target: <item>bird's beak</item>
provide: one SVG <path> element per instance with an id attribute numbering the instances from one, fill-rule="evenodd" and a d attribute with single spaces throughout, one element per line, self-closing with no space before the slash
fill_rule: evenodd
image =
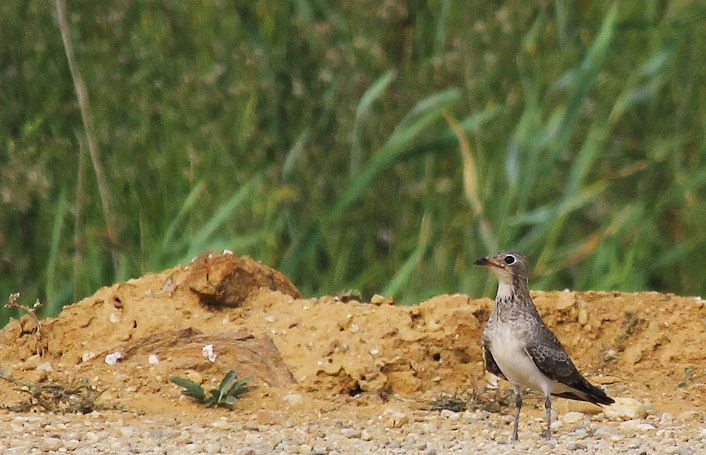
<path id="1" fill-rule="evenodd" d="M 505 266 L 504 264 L 495 257 L 481 257 L 474 261 L 474 264 L 484 266 L 500 268 L 504 268 Z"/>

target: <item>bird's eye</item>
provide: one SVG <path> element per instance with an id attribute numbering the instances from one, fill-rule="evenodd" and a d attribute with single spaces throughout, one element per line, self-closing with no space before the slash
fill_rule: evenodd
<path id="1" fill-rule="evenodd" d="M 504 258 L 505 263 L 509 265 L 513 264 L 515 261 L 515 257 L 511 255 L 509 255 Z"/>

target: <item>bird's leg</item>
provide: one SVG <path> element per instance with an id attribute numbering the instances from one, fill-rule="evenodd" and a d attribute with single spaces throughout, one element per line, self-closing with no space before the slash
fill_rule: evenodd
<path id="1" fill-rule="evenodd" d="M 547 426 L 545 435 L 546 439 L 551 439 L 551 400 L 550 396 L 547 396 L 545 400 L 545 413 Z"/>
<path id="2" fill-rule="evenodd" d="M 520 412 L 522 405 L 522 398 L 521 391 L 518 387 L 514 389 L 515 397 L 515 405 L 516 409 L 514 422 L 513 427 L 512 438 L 513 442 L 518 440 L 518 432 L 519 424 Z"/>

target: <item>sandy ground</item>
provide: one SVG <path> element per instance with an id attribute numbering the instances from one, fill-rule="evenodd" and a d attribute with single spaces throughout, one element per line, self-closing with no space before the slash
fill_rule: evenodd
<path id="1" fill-rule="evenodd" d="M 382 297 L 371 304 L 328 296 L 306 300 L 283 275 L 254 261 L 227 253 L 202 256 L 191 264 L 100 289 L 96 294 L 64 309 L 58 318 L 43 321 L 39 332 L 31 316 L 9 323 L 0 333 L 0 365 L 5 375 L 30 383 L 73 385 L 83 382 L 103 391 L 97 402 L 103 406 L 120 408 L 76 415 L 44 412 L 37 406 L 24 412 L 0 411 L 3 421 L 0 445 L 24 453 L 47 451 L 88 453 L 121 449 L 166 454 L 178 448 L 191 452 L 294 453 L 464 453 L 493 447 L 501 451 L 530 451 L 542 446 L 555 452 L 603 450 L 640 453 L 644 446 L 670 453 L 697 453 L 706 447 L 704 425 L 706 389 L 706 307 L 700 298 L 654 293 L 583 292 L 535 292 L 532 297 L 549 326 L 553 328 L 581 371 L 619 401 L 611 410 L 556 398 L 556 440 L 546 443 L 539 438 L 542 412 L 538 399 L 530 397 L 523 412 L 520 444 L 509 447 L 509 386 L 502 382 L 493 390 L 494 380 L 484 373 L 478 341 L 493 301 L 460 295 L 442 295 L 412 307 L 397 306 Z M 232 411 L 205 408 L 180 395 L 180 389 L 168 381 L 170 375 L 185 376 L 211 388 L 231 369 L 251 378 L 253 386 Z M 26 402 L 28 393 L 12 382 L 0 381 L 0 396 L 5 407 Z M 431 410 L 441 395 L 457 393 L 466 403 L 466 410 Z M 212 344 L 216 358 L 207 359 L 201 351 Z M 119 362 L 106 363 L 108 354 L 120 353 Z"/>

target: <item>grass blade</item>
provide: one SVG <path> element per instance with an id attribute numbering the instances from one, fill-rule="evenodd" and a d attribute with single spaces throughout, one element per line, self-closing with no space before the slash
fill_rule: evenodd
<path id="1" fill-rule="evenodd" d="M 360 136 L 362 127 L 362 123 L 366 120 L 373 103 L 381 97 L 396 77 L 397 73 L 393 69 L 380 76 L 364 94 L 357 106 L 355 119 L 352 130 L 350 160 L 350 168 L 349 172 L 351 177 L 355 176 L 359 172 L 362 160 L 361 153 L 361 140 Z"/>
<path id="2" fill-rule="evenodd" d="M 59 250 L 67 208 L 67 203 L 64 190 L 59 195 L 59 199 L 55 209 L 50 245 L 47 263 L 46 276 L 46 302 L 44 308 L 44 313 L 52 315 L 58 312 L 59 304 L 57 296 L 56 270 L 57 272 Z"/>

